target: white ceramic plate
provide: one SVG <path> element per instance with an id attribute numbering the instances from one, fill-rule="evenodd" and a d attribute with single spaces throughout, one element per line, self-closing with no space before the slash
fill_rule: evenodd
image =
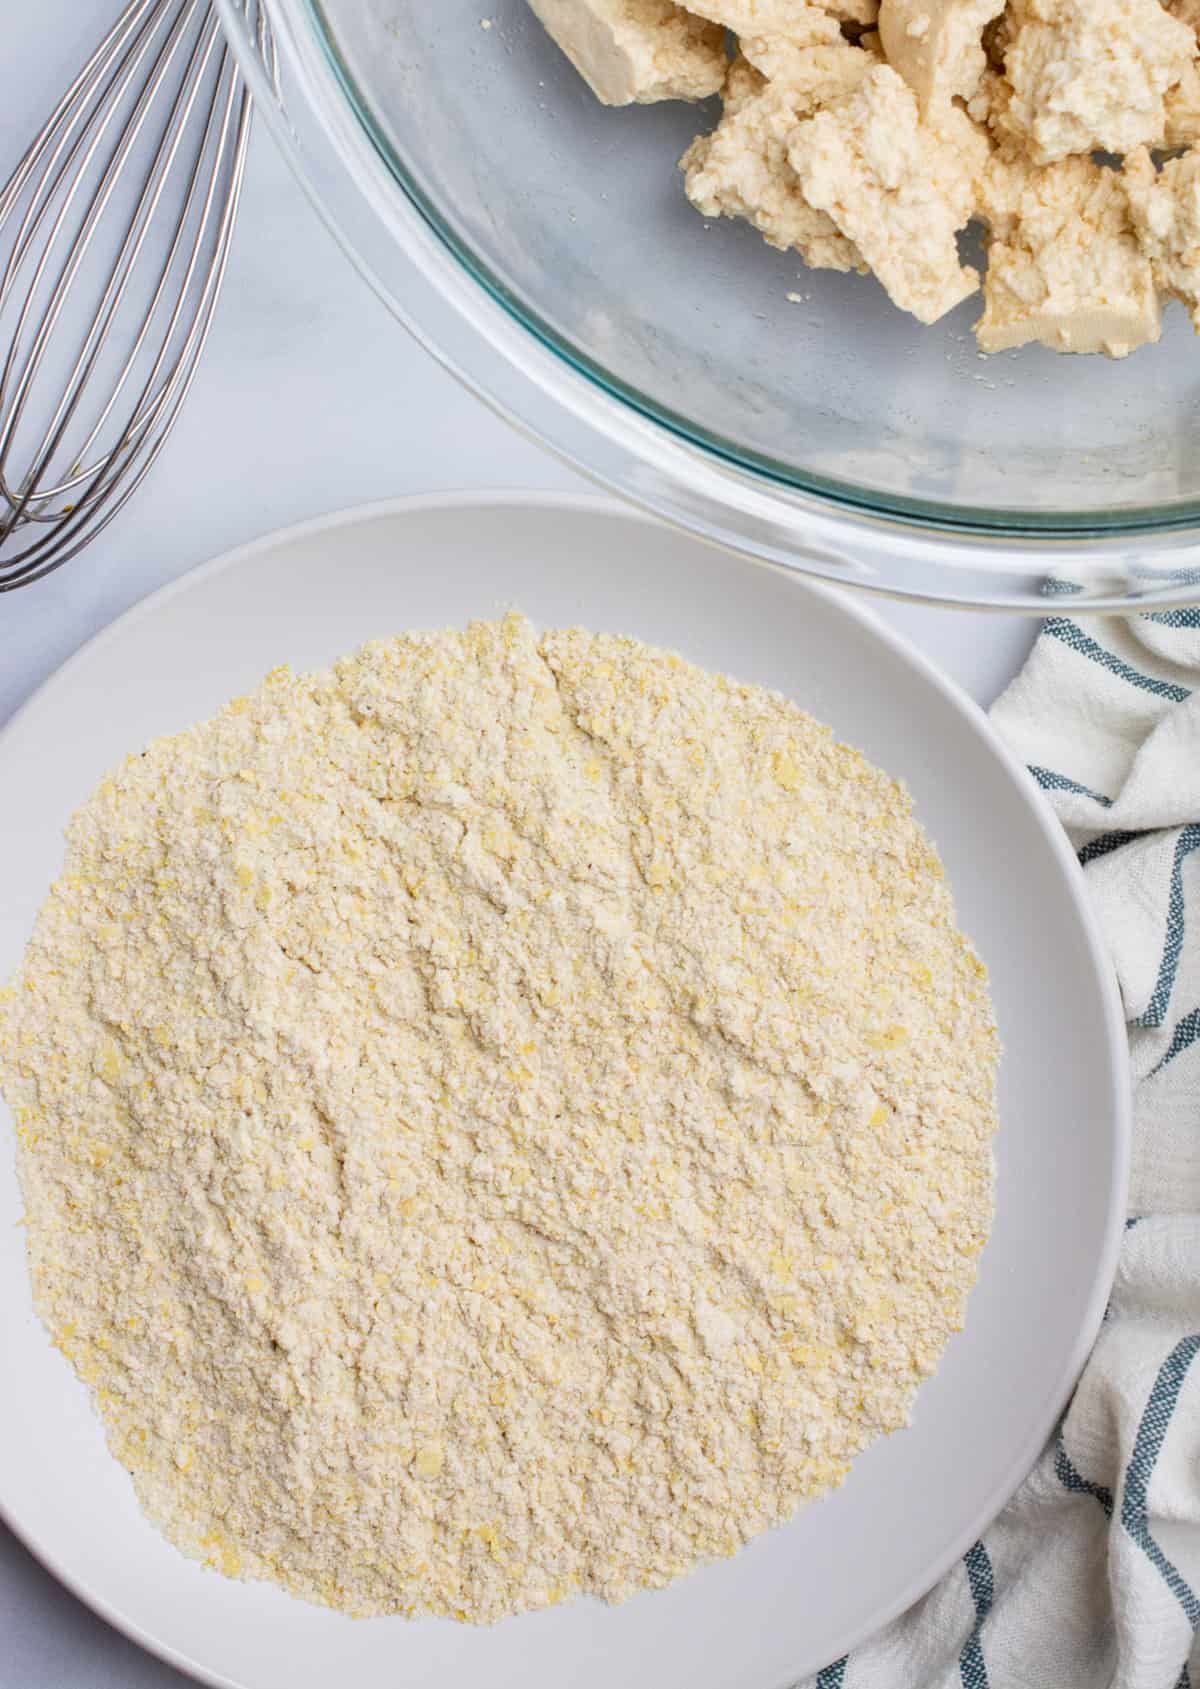
<path id="1" fill-rule="evenodd" d="M 329 519 L 272 537 L 195 572 L 124 617 L 65 665 L 0 736 L 0 976 L 11 974 L 62 853 L 62 826 L 107 768 L 147 739 L 202 719 L 278 663 L 319 666 L 370 637 L 522 608 L 541 624 L 580 623 L 676 648 L 701 664 L 783 690 L 908 784 L 947 864 L 963 922 L 991 969 L 1004 1045 L 997 1221 L 964 1329 L 919 1397 L 914 1426 L 867 1451 L 842 1489 L 735 1557 L 615 1610 L 584 1601 L 482 1630 L 442 1621 L 348 1620 L 261 1586 L 232 1583 L 180 1557 L 144 1520 L 67 1363 L 51 1346 L 30 1310 L 8 1115 L 0 1107 L 0 1356 L 0 1512 L 29 1545 L 79 1596 L 140 1642 L 208 1683 L 245 1689 L 417 1689 L 778 1689 L 839 1655 L 914 1600 L 966 1550 L 1030 1467 L 1062 1406 L 1097 1330 L 1114 1265 L 1126 1189 L 1128 1117 L 1123 1027 L 1105 959 L 1081 899 L 1079 875 L 1061 833 L 1028 779 L 1001 750 L 981 713 L 863 609 L 823 589 L 738 561 L 593 499 L 484 495 L 410 501 Z"/>

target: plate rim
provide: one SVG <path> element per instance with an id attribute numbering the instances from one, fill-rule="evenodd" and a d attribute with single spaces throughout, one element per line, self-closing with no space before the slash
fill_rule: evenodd
<path id="1" fill-rule="evenodd" d="M 1098 1336 L 1115 1276 L 1125 1225 L 1131 1161 L 1133 1117 L 1132 1076 L 1125 1019 L 1114 969 L 1077 861 L 1064 829 L 1026 768 L 1002 741 L 986 712 L 921 650 L 882 619 L 872 604 L 848 590 L 806 577 L 768 559 L 749 558 L 601 493 L 511 488 L 475 488 L 413 494 L 347 506 L 271 530 L 199 563 L 141 598 L 83 642 L 41 682 L 0 727 L 0 753 L 49 691 L 64 684 L 87 656 L 122 635 L 168 601 L 262 554 L 321 534 L 412 515 L 492 507 L 532 509 L 608 517 L 650 529 L 668 527 L 693 543 L 724 552 L 734 561 L 782 575 L 798 593 L 812 595 L 871 634 L 933 687 L 947 706 L 970 723 L 1024 793 L 1038 829 L 1065 872 L 1066 888 L 1104 1008 L 1104 1032 L 1113 1104 L 1112 1198 L 1095 1281 L 1076 1340 L 1064 1358 L 1038 1435 L 1027 1437 L 972 1518 L 936 1559 L 908 1580 L 901 1592 L 879 1610 L 865 1630 L 860 1624 L 840 1637 L 832 1661 L 870 1640 L 932 1589 L 993 1522 L 1032 1469 L 1068 1403 Z M 0 1520 L 51 1576 L 102 1620 L 150 1654 L 212 1689 L 247 1689 L 247 1685 L 184 1654 L 107 1599 L 68 1566 L 58 1551 L 17 1518 L 0 1492 Z"/>

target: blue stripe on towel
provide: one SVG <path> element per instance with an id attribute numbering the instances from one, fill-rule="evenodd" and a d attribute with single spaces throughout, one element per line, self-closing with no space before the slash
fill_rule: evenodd
<path id="1" fill-rule="evenodd" d="M 1093 1483 L 1075 1468 L 1063 1442 L 1063 1427 L 1059 1426 L 1055 1442 L 1055 1475 L 1064 1490 L 1072 1490 L 1075 1495 L 1092 1495 L 1104 1510 L 1104 1518 L 1112 1518 L 1112 1491 L 1103 1483 Z"/>
<path id="2" fill-rule="evenodd" d="M 982 1542 L 977 1542 L 963 1558 L 975 1611 L 975 1623 L 960 1656 L 960 1675 L 963 1689 L 989 1689 L 989 1679 L 983 1655 L 981 1639 L 983 1626 L 992 1608 L 994 1597 L 994 1578 L 990 1558 Z"/>
<path id="3" fill-rule="evenodd" d="M 1078 859 L 1082 867 L 1086 867 L 1091 861 L 1104 857 L 1141 836 L 1138 832 L 1126 831 L 1114 831 L 1098 836 L 1080 849 Z"/>
<path id="4" fill-rule="evenodd" d="M 1029 772 L 1042 788 L 1049 791 L 1067 791 L 1084 796 L 1104 807 L 1111 807 L 1113 799 L 1096 792 L 1060 773 L 1034 765 L 1029 765 Z"/>
<path id="5" fill-rule="evenodd" d="M 1163 1363 L 1144 1409 L 1125 1477 L 1120 1523 L 1152 1562 L 1180 1604 L 1192 1627 L 1200 1629 L 1200 1599 L 1151 1536 L 1147 1521 L 1147 1499 L 1150 1482 L 1191 1362 L 1200 1348 L 1200 1333 L 1181 1339 Z"/>
<path id="6" fill-rule="evenodd" d="M 1182 828 L 1176 843 L 1168 901 L 1166 937 L 1158 979 L 1147 1009 L 1135 1024 L 1148 1028 L 1156 1028 L 1162 1025 L 1166 1017 L 1183 946 L 1185 930 L 1185 901 L 1183 891 L 1183 862 L 1190 853 L 1200 847 L 1200 825 L 1194 823 Z"/>
<path id="7" fill-rule="evenodd" d="M 1061 1425 L 1056 1437 L 1055 1452 L 1055 1473 L 1063 1487 L 1071 1492 L 1090 1495 L 1098 1502 L 1107 1517 L 1111 1518 L 1114 1506 L 1113 1492 L 1106 1486 L 1097 1484 L 1083 1477 L 1074 1466 L 1065 1449 Z"/>
<path id="8" fill-rule="evenodd" d="M 1168 1049 L 1147 1077 L 1153 1077 L 1200 1038 L 1200 1009 L 1194 1009 L 1176 1023 Z"/>
<path id="9" fill-rule="evenodd" d="M 1074 621 L 1064 617 L 1050 617 L 1043 624 L 1043 633 L 1063 642 L 1071 649 L 1101 666 L 1118 678 L 1139 689 L 1172 702 L 1184 702 L 1192 695 L 1188 688 L 1154 678 L 1133 667 L 1100 644 Z"/>
<path id="10" fill-rule="evenodd" d="M 1200 609 L 1188 608 L 1176 610 L 1146 614 L 1146 620 L 1176 629 L 1193 629 L 1200 628 Z"/>

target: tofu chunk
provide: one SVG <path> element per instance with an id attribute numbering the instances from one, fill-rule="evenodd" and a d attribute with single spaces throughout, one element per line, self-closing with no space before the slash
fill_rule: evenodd
<path id="1" fill-rule="evenodd" d="M 817 0 L 697 0 L 692 9 L 697 16 L 720 25 L 738 35 L 773 35 L 790 36 L 798 40 L 829 38 L 829 32 L 840 34 L 836 18 Z"/>
<path id="2" fill-rule="evenodd" d="M 701 100 L 720 90 L 728 69 L 724 29 L 664 0 L 528 0 L 532 10 L 602 103 L 614 106 L 670 100 Z"/>
<path id="3" fill-rule="evenodd" d="M 984 288 L 985 310 L 975 329 L 981 350 L 989 353 L 1036 342 L 1063 353 L 1104 353 L 1116 359 L 1160 337 L 1161 311 L 1151 264 L 1138 245 L 1122 178 L 1116 171 L 1082 157 L 1033 168 L 1024 160 L 994 159 L 986 180 L 982 209 L 992 230 Z"/>
<path id="4" fill-rule="evenodd" d="M 832 7 L 819 0 L 697 0 L 697 13 L 737 33 L 739 53 L 770 80 L 803 80 L 807 73 L 806 50 L 819 45 L 841 47 L 849 44 L 842 30 L 842 20 Z M 869 7 L 875 7 L 877 0 L 869 0 Z M 800 63 L 792 63 L 799 54 Z"/>
<path id="5" fill-rule="evenodd" d="M 797 126 L 787 153 L 807 202 L 827 214 L 843 236 L 854 244 L 896 304 L 926 323 L 934 322 L 979 288 L 978 272 L 959 263 L 956 234 L 972 216 L 976 180 L 986 160 L 987 144 L 966 115 L 953 106 L 939 125 L 922 121 L 915 94 L 890 66 L 874 65 L 855 90 Z"/>
<path id="6" fill-rule="evenodd" d="M 1005 132 L 1006 117 L 1012 98 L 1012 89 L 1006 78 L 989 64 L 983 71 L 976 89 L 966 104 L 966 109 L 973 121 L 1002 137 Z"/>
<path id="7" fill-rule="evenodd" d="M 1005 71 L 1013 92 L 1005 120 L 1011 134 L 1022 139 L 1034 163 L 1041 164 L 1096 151 L 1124 154 L 1140 145 L 1161 146 L 1166 130 L 1165 95 L 1183 79 L 1196 54 L 1195 32 L 1164 9 L 1159 0 L 1011 0 L 1011 38 L 1005 57 Z"/>
<path id="8" fill-rule="evenodd" d="M 880 0 L 821 0 L 821 4 L 853 33 L 857 33 L 861 29 L 872 29 L 876 27 L 880 10 Z"/>
<path id="9" fill-rule="evenodd" d="M 1165 293 L 1180 299 L 1190 312 L 1194 328 L 1200 333 L 1200 152 L 1192 151 L 1166 163 L 1160 173 L 1144 148 L 1126 159 L 1123 176 L 1139 246 L 1151 265 L 1157 286 Z"/>
<path id="10" fill-rule="evenodd" d="M 808 202 L 787 157 L 788 141 L 798 122 L 826 99 L 840 96 L 875 63 L 859 49 L 844 42 L 812 49 L 808 77 L 800 76 L 797 64 L 790 82 L 768 82 L 743 59 L 735 63 L 726 89 L 724 118 L 712 134 L 698 138 L 682 159 L 687 195 L 704 216 L 741 218 L 750 222 L 772 246 L 797 252 L 812 267 L 846 271 L 866 269 L 860 253 L 827 216 Z"/>
<path id="11" fill-rule="evenodd" d="M 743 36 L 740 40 L 740 52 L 768 81 L 791 86 L 806 97 L 806 114 L 854 87 L 872 64 L 879 62 L 880 55 L 868 46 L 869 36 L 862 37 L 857 44 L 851 44 L 842 35 L 835 21 L 829 18 L 833 28 L 832 36 L 799 41 L 793 36 Z"/>
<path id="12" fill-rule="evenodd" d="M 854 31 L 873 27 L 879 14 L 879 0 L 697 0 L 689 8 L 699 16 L 722 25 L 742 38 L 771 36 L 794 41 L 798 44 L 819 39 L 841 39 L 843 22 Z"/>
<path id="13" fill-rule="evenodd" d="M 968 99 L 976 92 L 987 63 L 982 37 L 988 24 L 1004 10 L 1005 0 L 881 0 L 879 31 L 886 57 L 913 90 L 923 111 L 948 103 L 956 97 Z"/>
<path id="14" fill-rule="evenodd" d="M 808 74 L 807 53 L 813 46 L 831 46 L 840 49 L 847 46 L 836 18 L 823 7 L 805 0 L 703 0 L 703 15 L 727 26 L 738 34 L 740 55 L 770 80 L 803 81 Z"/>

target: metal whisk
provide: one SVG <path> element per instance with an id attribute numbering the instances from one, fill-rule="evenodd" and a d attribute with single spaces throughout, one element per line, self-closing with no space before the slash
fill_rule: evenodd
<path id="1" fill-rule="evenodd" d="M 35 582 L 77 554 L 122 508 L 153 465 L 187 396 L 209 331 L 228 258 L 249 141 L 250 101 L 208 0 L 133 0 L 75 80 L 0 194 L 0 593 Z M 241 0 L 267 53 L 267 23 L 257 0 Z"/>

